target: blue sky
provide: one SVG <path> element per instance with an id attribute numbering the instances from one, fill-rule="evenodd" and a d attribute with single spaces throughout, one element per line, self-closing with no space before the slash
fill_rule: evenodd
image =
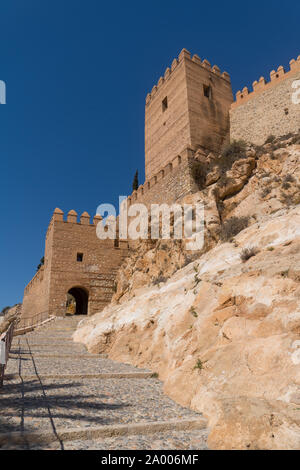
<path id="1" fill-rule="evenodd" d="M 129 194 L 135 170 L 139 170 L 141 184 L 144 177 L 144 104 L 146 95 L 183 47 L 227 71 L 231 74 L 234 92 L 264 75 L 267 79 L 271 70 L 280 64 L 287 66 L 290 59 L 300 54 L 299 1 L 222 2 L 180 1 L 175 0 L 153 1 L 47 0 L 1 0 L 0 9 L 0 80 L 5 80 L 7 87 L 7 105 L 0 105 L 1 209 L 1 232 L 0 308 L 21 301 L 25 285 L 29 282 L 44 251 L 44 236 L 54 208 L 59 207 L 66 212 L 74 208 L 79 214 L 86 209 L 92 216 L 101 202 L 117 203 L 118 194 Z"/>

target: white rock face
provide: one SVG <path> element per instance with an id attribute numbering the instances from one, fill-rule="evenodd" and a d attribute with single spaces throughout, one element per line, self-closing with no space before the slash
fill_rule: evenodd
<path id="1" fill-rule="evenodd" d="M 236 243 L 219 244 L 197 260 L 178 271 L 166 282 L 158 286 L 138 287 L 134 292 L 135 296 L 120 304 L 108 306 L 101 312 L 81 323 L 74 335 L 74 340 L 85 344 L 90 352 L 107 352 L 111 358 L 138 366 L 152 368 L 164 382 L 164 391 L 177 402 L 202 412 L 208 417 L 210 429 L 209 447 L 221 449 L 295 449 L 300 447 L 300 339 L 300 206 L 293 209 L 283 211 L 242 231 L 235 239 Z M 244 247 L 255 246 L 261 251 L 245 263 L 241 262 L 240 253 Z"/>

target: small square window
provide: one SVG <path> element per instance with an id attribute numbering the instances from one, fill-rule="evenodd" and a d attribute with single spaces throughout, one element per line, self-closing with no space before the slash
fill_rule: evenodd
<path id="1" fill-rule="evenodd" d="M 203 92 L 205 97 L 210 98 L 211 98 L 211 87 L 208 85 L 203 85 Z"/>
<path id="2" fill-rule="evenodd" d="M 77 262 L 82 262 L 83 260 L 83 253 L 77 253 Z"/>
<path id="3" fill-rule="evenodd" d="M 162 102 L 162 111 L 165 112 L 168 107 L 168 101 L 167 97 L 165 97 Z"/>

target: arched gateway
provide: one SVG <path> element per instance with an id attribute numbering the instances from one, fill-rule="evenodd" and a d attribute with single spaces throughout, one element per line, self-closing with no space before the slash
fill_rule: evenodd
<path id="1" fill-rule="evenodd" d="M 70 211 L 67 216 L 67 220 L 64 220 L 63 211 L 56 209 L 49 225 L 46 237 L 45 251 L 44 256 L 45 262 L 25 289 L 22 310 L 24 316 L 29 317 L 42 313 L 51 316 L 62 316 L 72 313 L 91 315 L 102 310 L 110 301 L 114 291 L 114 285 L 117 271 L 127 254 L 127 241 L 120 240 L 119 246 L 116 246 L 115 241 L 110 239 L 102 240 L 97 237 L 96 228 L 102 217 L 96 215 L 92 221 L 86 211 L 82 214 L 79 221 L 75 211 Z"/>
<path id="2" fill-rule="evenodd" d="M 67 308 L 72 302 L 72 306 L 74 306 L 74 310 L 73 313 L 77 315 L 87 315 L 88 313 L 88 304 L 89 296 L 88 292 L 85 288 L 79 287 L 73 287 L 68 291 Z"/>

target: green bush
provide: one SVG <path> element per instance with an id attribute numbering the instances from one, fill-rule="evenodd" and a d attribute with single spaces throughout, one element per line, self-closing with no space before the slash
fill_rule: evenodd
<path id="1" fill-rule="evenodd" d="M 194 369 L 197 369 L 202 370 L 204 366 L 202 361 L 200 360 L 202 359 L 198 359 L 195 366 L 194 365 Z"/>

